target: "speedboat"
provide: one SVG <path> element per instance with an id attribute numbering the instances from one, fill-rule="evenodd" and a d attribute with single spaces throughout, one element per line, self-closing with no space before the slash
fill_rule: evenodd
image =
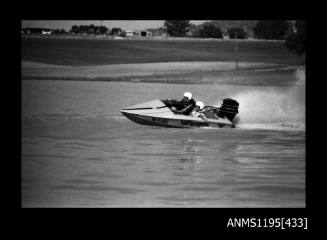
<path id="1" fill-rule="evenodd" d="M 204 113 L 208 120 L 204 120 L 198 117 L 189 116 L 180 114 L 175 114 L 165 100 L 160 100 L 155 100 L 139 104 L 128 107 L 121 110 L 121 113 L 129 119 L 137 123 L 145 125 L 165 127 L 184 128 L 210 127 L 215 128 L 235 128 L 237 123 L 239 120 L 235 113 L 235 108 L 232 117 L 228 116 L 228 110 L 226 114 L 219 114 L 218 116 L 212 113 L 217 109 L 222 109 L 226 112 L 226 108 L 223 108 L 223 104 L 221 108 L 217 108 L 210 106 L 204 107 Z M 237 104 L 237 110 L 238 108 L 238 103 L 234 100 Z"/>

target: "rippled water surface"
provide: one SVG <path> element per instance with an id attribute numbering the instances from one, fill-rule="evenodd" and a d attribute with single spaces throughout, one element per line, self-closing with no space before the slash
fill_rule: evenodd
<path id="1" fill-rule="evenodd" d="M 304 116 L 304 89 L 300 88 L 293 89 L 284 87 L 274 88 L 247 86 L 164 84 L 155 83 L 82 82 L 50 81 L 22 81 L 22 207 L 29 207 L 273 207 L 305 207 L 305 139 Z M 127 106 L 156 99 L 180 98 L 185 91 L 191 91 L 195 97 L 209 105 L 217 105 L 219 100 L 225 97 L 235 97 L 240 103 L 242 124 L 237 129 L 175 129 L 145 126 L 134 123 L 122 116 L 118 110 Z M 267 101 L 262 105 L 262 94 Z"/>

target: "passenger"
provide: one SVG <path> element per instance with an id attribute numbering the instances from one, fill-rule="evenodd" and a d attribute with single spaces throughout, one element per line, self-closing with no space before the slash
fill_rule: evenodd
<path id="1" fill-rule="evenodd" d="M 191 113 L 190 116 L 197 117 L 199 117 L 206 121 L 207 121 L 207 120 L 206 116 L 202 113 L 200 112 L 204 107 L 204 103 L 200 101 L 198 101 L 197 103 L 196 101 L 196 106 Z"/>
<path id="2" fill-rule="evenodd" d="M 180 101 L 174 101 L 171 108 L 174 113 L 180 114 L 189 115 L 195 107 L 196 104 L 194 99 L 192 97 L 192 93 L 188 92 L 185 92 L 184 95 L 183 99 Z"/>

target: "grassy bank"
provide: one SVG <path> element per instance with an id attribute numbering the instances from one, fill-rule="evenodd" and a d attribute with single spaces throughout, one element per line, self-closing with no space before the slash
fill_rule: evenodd
<path id="1" fill-rule="evenodd" d="M 297 81 L 296 76 L 297 67 L 285 67 L 278 65 L 259 64 L 249 63 L 240 63 L 238 71 L 234 69 L 234 63 L 218 63 L 204 64 L 203 62 L 199 63 L 197 70 L 193 69 L 192 64 L 187 63 L 166 63 L 138 64 L 108 65 L 89 67 L 91 66 L 61 66 L 42 64 L 30 62 L 22 62 L 22 80 L 51 80 L 74 81 L 101 81 L 144 82 L 159 83 L 182 84 L 219 84 L 269 86 L 292 86 Z"/>
<path id="2" fill-rule="evenodd" d="M 179 74 L 155 75 L 139 77 L 134 76 L 112 77 L 96 77 L 91 79 L 86 77 L 71 77 L 59 76 L 55 77 L 45 76 L 34 76 L 36 77 L 26 76 L 23 80 L 42 80 L 40 81 L 49 80 L 72 81 L 94 81 L 117 82 L 131 82 L 156 83 L 179 84 L 204 84 L 208 85 L 215 84 L 253 86 L 275 86 L 281 87 L 294 86 L 297 80 L 294 70 L 288 70 L 286 71 L 279 70 L 268 73 L 248 71 L 228 72 L 216 72 L 204 74 Z"/>
<path id="3" fill-rule="evenodd" d="M 156 82 L 167 83 L 187 83 L 194 84 L 199 83 L 210 84 L 214 83 L 235 84 L 250 84 L 259 81 L 264 84 L 260 79 L 267 79 L 268 75 L 272 79 L 278 78 L 281 74 L 288 73 L 296 70 L 296 66 L 285 67 L 285 65 L 277 64 L 242 62 L 238 64 L 238 70 L 235 70 L 235 62 L 179 62 L 131 64 L 106 65 L 90 66 L 62 66 L 26 61 L 22 61 L 22 80 L 36 79 L 43 80 L 61 80 L 106 81 Z"/>
<path id="4" fill-rule="evenodd" d="M 173 62 L 194 61 L 221 61 L 226 62 L 231 61 L 250 62 L 273 63 L 292 65 L 300 65 L 305 63 L 305 56 L 299 57 L 290 53 L 281 41 L 238 41 L 238 54 L 235 53 L 235 42 L 230 40 L 179 40 L 122 40 L 102 39 L 98 40 L 92 39 L 72 39 L 50 38 L 22 38 L 21 46 L 22 50 L 22 59 L 25 60 L 58 65 L 71 66 L 86 66 L 116 64 L 139 63 Z"/>

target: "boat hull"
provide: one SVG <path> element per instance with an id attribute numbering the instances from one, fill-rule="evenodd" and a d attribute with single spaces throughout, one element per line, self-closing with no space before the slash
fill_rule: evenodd
<path id="1" fill-rule="evenodd" d="M 156 126 L 164 127 L 181 128 L 197 128 L 201 127 L 222 128 L 227 127 L 231 128 L 235 127 L 234 125 L 225 121 L 213 120 L 207 119 L 209 120 L 205 121 L 204 120 L 191 117 L 187 118 L 183 118 L 181 115 L 181 118 L 174 118 L 160 117 L 143 115 L 131 113 L 123 112 L 122 110 L 122 114 L 132 121 L 143 125 Z M 187 117 L 189 116 L 184 116 Z"/>
<path id="2" fill-rule="evenodd" d="M 207 121 L 197 117 L 193 117 L 189 116 L 176 114 L 171 111 L 161 100 L 155 100 L 148 102 L 144 103 L 135 105 L 121 110 L 121 113 L 130 120 L 139 124 L 153 126 L 167 127 L 180 128 L 197 128 L 201 127 L 222 128 L 227 127 L 231 128 L 236 127 L 228 120 L 223 118 L 221 119 L 207 119 Z"/>

